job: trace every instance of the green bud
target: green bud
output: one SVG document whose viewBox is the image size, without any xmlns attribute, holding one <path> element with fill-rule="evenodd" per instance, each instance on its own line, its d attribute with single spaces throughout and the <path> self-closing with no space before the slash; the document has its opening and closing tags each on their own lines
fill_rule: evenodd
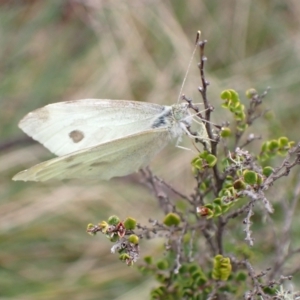
<svg viewBox="0 0 300 300">
<path fill-rule="evenodd" d="M 274 171 L 274 169 L 272 167 L 268 166 L 267 166 L 263 168 L 263 175 L 266 175 L 264 176 L 269 177 Z"/>
<path fill-rule="evenodd" d="M 257 95 L 257 91 L 253 88 L 251 88 L 247 90 L 245 94 L 246 94 L 246 97 L 250 99 L 254 96 Z"/>
<path fill-rule="evenodd" d="M 245 183 L 242 179 L 240 179 L 236 180 L 233 184 L 233 187 L 237 190 L 244 190 L 246 188 L 246 184 Z"/>
<path fill-rule="evenodd" d="M 268 143 L 268 147 L 269 151 L 274 152 L 275 150 L 276 152 L 279 147 L 279 144 L 277 140 L 272 140 Z"/>
<path fill-rule="evenodd" d="M 257 178 L 257 182 L 255 182 L 259 185 L 261 185 L 262 184 L 264 180 L 262 176 L 263 175 L 258 174 Z"/>
<path fill-rule="evenodd" d="M 248 128 L 248 124 L 244 123 L 245 124 L 240 124 L 237 126 L 237 130 L 243 132 Z M 241 118 L 240 120 L 242 120 Z"/>
<path fill-rule="evenodd" d="M 289 140 L 288 139 L 287 137 L 280 137 L 278 140 L 279 147 L 282 148 L 287 147 L 288 145 Z"/>
<path fill-rule="evenodd" d="M 100 228 L 102 233 L 106 233 L 107 229 L 109 228 L 109 224 L 105 221 L 100 221 L 102 222 L 98 223 L 99 228 Z"/>
<path fill-rule="evenodd" d="M 241 272 L 238 272 L 235 278 L 237 281 L 246 281 L 247 278 L 247 274 L 245 272 L 239 271 Z"/>
<path fill-rule="evenodd" d="M 168 269 L 169 265 L 168 261 L 166 260 L 161 260 L 156 263 L 158 264 L 156 264 L 158 269 L 160 270 L 164 270 Z"/>
<path fill-rule="evenodd" d="M 221 137 L 225 138 L 230 137 L 232 133 L 230 128 L 226 127 L 223 127 L 221 131 Z"/>
<path fill-rule="evenodd" d="M 128 237 L 128 241 L 133 244 L 138 244 L 139 242 L 139 237 L 137 235 L 133 234 Z"/>
<path fill-rule="evenodd" d="M 204 217 L 208 216 L 206 217 L 212 217 L 213 215 L 213 210 L 205 206 L 200 206 L 198 207 L 197 208 L 197 212 L 200 216 Z M 211 207 L 213 207 L 212 204 Z"/>
<path fill-rule="evenodd" d="M 96 235 L 96 232 L 92 232 L 91 230 L 95 227 L 95 225 L 91 223 L 90 222 L 87 226 L 87 229 L 86 230 L 89 235 L 94 236 Z"/>
<path fill-rule="evenodd" d="M 288 148 L 290 149 L 291 148 L 295 145 L 295 141 L 290 141 L 288 144 Z"/>
<path fill-rule="evenodd" d="M 128 230 L 134 230 L 136 227 L 137 222 L 134 218 L 128 217 L 124 222 L 124 227 Z"/>
<path fill-rule="evenodd" d="M 265 120 L 270 121 L 274 119 L 275 117 L 274 112 L 272 111 L 268 111 L 263 115 L 265 116 L 263 116 Z"/>
<path fill-rule="evenodd" d="M 119 224 L 120 220 L 119 217 L 118 217 L 114 215 L 113 215 L 109 217 L 108 222 L 109 225 L 115 225 Z"/>
<path fill-rule="evenodd" d="M 210 153 L 208 151 L 204 151 L 200 153 L 199 156 L 200 158 L 205 159 L 206 159 L 206 158 Z"/>
<path fill-rule="evenodd" d="M 257 177 L 258 177 L 257 173 L 253 171 L 245 170 L 243 173 L 244 180 L 247 184 L 252 185 L 256 184 L 257 182 Z"/>
<path fill-rule="evenodd" d="M 109 236 L 108 236 L 110 241 L 113 242 L 113 243 L 118 241 L 119 239 L 119 235 L 118 234 L 114 234 Z"/>
<path fill-rule="evenodd" d="M 145 255 L 144 260 L 147 264 L 152 264 L 152 257 L 150 256 L 146 256 Z"/>
<path fill-rule="evenodd" d="M 208 156 L 207 154 L 206 160 L 209 167 L 211 168 L 215 166 L 217 162 L 217 159 L 214 155 L 210 154 Z"/>
<path fill-rule="evenodd" d="M 229 90 L 223 90 L 225 91 L 221 92 L 221 96 L 220 94 L 221 99 L 226 100 L 227 99 L 231 99 L 231 94 Z"/>
<path fill-rule="evenodd" d="M 181 221 L 179 216 L 177 214 L 173 213 L 168 213 L 165 217 L 163 221 L 164 224 L 169 227 L 172 226 L 177 226 L 179 225 Z"/>
<path fill-rule="evenodd" d="M 193 170 L 201 170 L 199 171 L 203 170 L 204 166 L 203 165 L 203 159 L 198 157 L 195 157 L 192 161 L 191 163 L 193 168 L 195 169 Z"/>
</svg>

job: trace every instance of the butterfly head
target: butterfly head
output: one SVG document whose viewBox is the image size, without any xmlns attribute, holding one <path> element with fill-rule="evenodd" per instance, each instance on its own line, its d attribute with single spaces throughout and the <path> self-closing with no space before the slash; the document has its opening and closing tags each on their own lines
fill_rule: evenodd
<svg viewBox="0 0 300 300">
<path fill-rule="evenodd" d="M 175 121 L 182 123 L 186 126 L 190 126 L 192 122 L 192 119 L 190 113 L 188 109 L 188 103 L 180 103 L 182 104 L 178 104 L 172 105 L 172 114 Z"/>
</svg>

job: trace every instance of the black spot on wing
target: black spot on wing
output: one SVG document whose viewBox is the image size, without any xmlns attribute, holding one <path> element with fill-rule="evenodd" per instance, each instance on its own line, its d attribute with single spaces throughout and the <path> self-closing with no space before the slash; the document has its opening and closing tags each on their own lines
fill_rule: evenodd
<svg viewBox="0 0 300 300">
<path fill-rule="evenodd" d="M 71 138 L 74 143 L 77 143 L 81 141 L 84 137 L 84 133 L 82 131 L 78 130 L 74 130 L 69 133 L 69 137 Z"/>
</svg>

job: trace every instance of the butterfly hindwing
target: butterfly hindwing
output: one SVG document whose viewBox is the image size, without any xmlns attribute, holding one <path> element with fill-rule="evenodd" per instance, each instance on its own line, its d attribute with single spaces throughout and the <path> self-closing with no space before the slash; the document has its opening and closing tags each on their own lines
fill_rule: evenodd
<svg viewBox="0 0 300 300">
<path fill-rule="evenodd" d="M 114 177 L 124 176 L 139 170 L 141 168 L 147 166 L 151 159 L 167 144 L 170 139 L 170 135 L 168 129 L 153 129 L 121 138 L 96 146 L 85 149 L 66 155 L 43 162 L 19 173 L 14 176 L 12 180 L 35 181 L 45 181 L 51 179 L 92 178 L 102 180 L 107 180 Z"/>
</svg>

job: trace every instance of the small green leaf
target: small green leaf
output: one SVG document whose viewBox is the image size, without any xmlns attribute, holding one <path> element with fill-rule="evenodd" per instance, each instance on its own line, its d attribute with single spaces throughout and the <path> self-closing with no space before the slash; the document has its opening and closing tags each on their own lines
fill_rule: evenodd
<svg viewBox="0 0 300 300">
<path fill-rule="evenodd" d="M 194 264 L 192 264 L 189 268 L 189 273 L 193 273 L 198 271 L 199 270 L 199 266 Z"/>
<path fill-rule="evenodd" d="M 266 152 L 268 149 L 268 143 L 270 142 L 267 141 L 263 143 L 261 148 L 261 152 Z"/>
<path fill-rule="evenodd" d="M 229 107 L 229 103 L 224 103 L 220 106 L 223 108 L 228 109 Z"/>
<path fill-rule="evenodd" d="M 122 261 L 124 261 L 131 258 L 130 257 L 127 253 L 123 253 L 119 255 L 119 259 Z"/>
<path fill-rule="evenodd" d="M 288 152 L 288 150 L 279 150 L 278 149 L 277 154 L 281 156 L 286 156 Z"/>
<path fill-rule="evenodd" d="M 200 286 L 204 285 L 207 281 L 208 280 L 204 277 L 200 277 L 195 280 L 195 284 L 198 286 Z"/>
<path fill-rule="evenodd" d="M 239 99 L 239 95 L 238 94 L 235 90 L 231 89 L 228 91 L 230 91 L 231 97 L 230 99 L 234 102 L 232 103 L 236 103 L 240 101 Z"/>
<path fill-rule="evenodd" d="M 222 205 L 222 201 L 221 198 L 215 198 L 213 201 L 214 204 L 217 205 Z"/>
<path fill-rule="evenodd" d="M 222 210 L 221 206 L 217 205 L 215 205 L 214 208 L 214 216 L 216 217 L 222 214 Z"/>
<path fill-rule="evenodd" d="M 199 156 L 201 158 L 206 159 L 206 158 L 210 153 L 208 151 L 204 151 L 200 153 Z"/>
<path fill-rule="evenodd" d="M 214 206 L 211 204 L 206 204 L 205 207 L 211 210 L 213 210 Z"/>
<path fill-rule="evenodd" d="M 204 163 L 203 159 L 198 156 L 199 157 L 194 158 L 191 163 L 193 168 L 193 169 L 194 174 L 197 170 L 199 171 L 203 171 L 204 169 Z"/>
<path fill-rule="evenodd" d="M 166 281 L 166 276 L 162 274 L 156 274 L 155 278 L 156 278 L 157 281 L 161 283 L 165 283 Z"/>
<path fill-rule="evenodd" d="M 242 124 L 238 124 L 237 126 L 237 130 L 242 132 L 246 130 L 248 128 L 248 124 L 244 124 L 246 123 Z M 243 120 L 242 118 L 241 120 Z"/>
</svg>

